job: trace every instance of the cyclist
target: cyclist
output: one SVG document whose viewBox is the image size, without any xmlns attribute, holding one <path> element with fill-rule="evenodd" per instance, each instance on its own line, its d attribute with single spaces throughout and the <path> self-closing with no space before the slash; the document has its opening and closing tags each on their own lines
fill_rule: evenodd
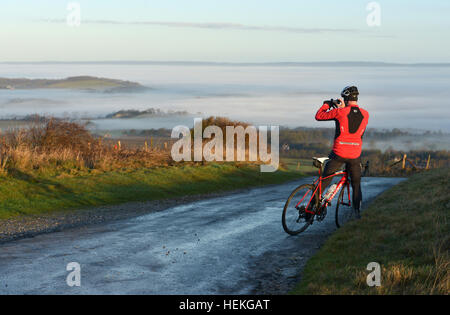
<svg viewBox="0 0 450 315">
<path fill-rule="evenodd" d="M 335 121 L 336 127 L 333 149 L 329 156 L 330 160 L 326 164 L 323 174 L 323 178 L 330 175 L 340 170 L 343 164 L 345 164 L 351 180 L 353 195 L 353 206 L 355 210 L 356 217 L 360 219 L 360 207 L 362 199 L 362 195 L 360 183 L 361 174 L 360 157 L 362 149 L 362 139 L 368 123 L 369 113 L 365 110 L 359 107 L 357 103 L 359 93 L 356 86 L 347 86 L 342 91 L 340 96 L 344 99 L 339 99 L 340 102 L 335 109 L 331 101 L 325 101 L 316 114 L 315 119 L 319 121 Z M 322 181 L 322 188 L 324 192 L 326 188 L 331 182 L 332 178 Z"/>
</svg>

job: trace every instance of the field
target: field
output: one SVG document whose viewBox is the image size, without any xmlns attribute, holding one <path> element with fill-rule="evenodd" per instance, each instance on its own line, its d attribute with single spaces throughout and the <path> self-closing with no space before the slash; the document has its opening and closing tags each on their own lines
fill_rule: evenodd
<svg viewBox="0 0 450 315">
<path fill-rule="evenodd" d="M 446 168 L 415 174 L 406 181 L 387 191 L 377 198 L 363 214 L 362 220 L 349 223 L 331 236 L 317 254 L 307 263 L 301 281 L 291 294 L 450 294 L 450 259 L 449 255 L 450 245 L 450 195 L 448 185 L 450 169 Z M 366 268 L 369 262 L 378 262 L 381 266 L 381 287 L 369 287 L 366 283 L 366 278 L 369 272 Z"/>
<path fill-rule="evenodd" d="M 313 176 L 318 175 L 318 169 L 312 166 L 312 159 L 292 158 L 282 158 L 281 161 L 283 165 L 287 170 L 294 171 L 298 171 L 304 174 L 313 175 Z"/>
</svg>

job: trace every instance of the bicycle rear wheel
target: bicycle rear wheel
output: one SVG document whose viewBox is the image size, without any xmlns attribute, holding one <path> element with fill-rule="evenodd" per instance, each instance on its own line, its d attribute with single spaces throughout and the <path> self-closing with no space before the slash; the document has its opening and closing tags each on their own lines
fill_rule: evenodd
<svg viewBox="0 0 450 315">
<path fill-rule="evenodd" d="M 304 231 L 313 222 L 315 214 L 310 214 L 306 212 L 306 208 L 308 205 L 308 210 L 314 213 L 318 205 L 318 199 L 316 195 L 312 198 L 315 187 L 314 185 L 305 184 L 298 187 L 291 193 L 284 207 L 282 217 L 282 224 L 285 232 L 291 235 L 296 235 Z"/>
<path fill-rule="evenodd" d="M 355 218 L 355 214 L 353 209 L 351 205 L 350 205 L 348 188 L 344 185 L 342 188 L 338 198 L 336 206 L 335 219 L 336 225 L 338 228 L 342 226 L 349 221 L 354 220 Z M 345 191 L 347 191 L 347 194 L 345 194 Z"/>
</svg>

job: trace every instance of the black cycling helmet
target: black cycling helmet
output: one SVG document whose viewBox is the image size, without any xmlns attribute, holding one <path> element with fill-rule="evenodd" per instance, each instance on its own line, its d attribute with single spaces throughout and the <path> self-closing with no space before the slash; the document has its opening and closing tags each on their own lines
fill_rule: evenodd
<svg viewBox="0 0 450 315">
<path fill-rule="evenodd" d="M 357 87 L 355 86 L 347 86 L 342 90 L 341 95 L 344 99 L 346 101 L 357 101 L 359 93 Z"/>
</svg>

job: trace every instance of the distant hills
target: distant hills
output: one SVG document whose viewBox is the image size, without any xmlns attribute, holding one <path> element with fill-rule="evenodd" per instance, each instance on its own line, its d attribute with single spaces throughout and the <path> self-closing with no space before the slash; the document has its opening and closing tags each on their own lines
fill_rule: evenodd
<svg viewBox="0 0 450 315">
<path fill-rule="evenodd" d="M 407 67 L 450 67 L 450 63 L 443 62 L 441 63 L 395 63 L 383 62 L 361 61 L 340 61 L 318 62 L 215 62 L 193 61 L 147 61 L 119 60 L 117 61 L 53 61 L 19 62 L 0 62 L 0 64 L 46 64 L 50 65 L 55 64 L 85 64 L 118 65 L 175 65 L 210 66 L 302 66 L 325 67 Z"/>
<path fill-rule="evenodd" d="M 119 92 L 135 92 L 150 89 L 135 82 L 89 76 L 76 76 L 74 77 L 70 77 L 63 79 L 37 79 L 15 78 L 0 78 L 0 89 L 7 89 L 11 90 L 20 89 L 76 89 L 90 91 L 110 93 Z"/>
<path fill-rule="evenodd" d="M 186 111 L 174 111 L 170 110 L 166 112 L 159 109 L 149 108 L 150 109 L 142 110 L 143 111 L 137 110 L 122 110 L 106 115 L 105 119 L 106 118 L 121 118 L 119 119 L 128 118 L 133 118 L 156 117 L 160 117 L 179 116 L 183 116 L 188 115 L 190 114 Z"/>
</svg>

